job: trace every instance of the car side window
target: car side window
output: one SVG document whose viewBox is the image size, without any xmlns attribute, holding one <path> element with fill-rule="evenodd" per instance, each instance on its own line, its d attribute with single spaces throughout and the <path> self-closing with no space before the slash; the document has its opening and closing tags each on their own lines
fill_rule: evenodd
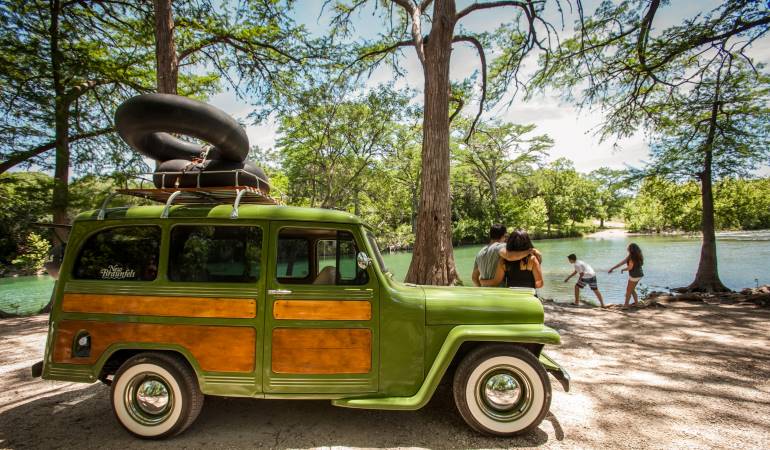
<svg viewBox="0 0 770 450">
<path fill-rule="evenodd" d="M 257 226 L 196 226 L 180 225 L 172 228 L 171 232 L 168 275 L 169 281 L 184 282 L 225 282 L 238 283 L 255 282 L 260 278 L 262 241 L 262 229 Z"/>
<path fill-rule="evenodd" d="M 284 279 L 295 279 L 300 280 L 308 278 L 310 274 L 310 262 L 309 258 L 310 242 L 308 239 L 301 237 L 293 237 L 283 236 L 278 238 L 277 271 L 277 277 Z"/>
<path fill-rule="evenodd" d="M 295 284 L 334 285 L 362 285 L 368 283 L 368 271 L 358 268 L 356 258 L 359 250 L 353 235 L 348 231 L 329 229 L 313 229 L 285 228 L 280 231 L 278 239 L 278 254 L 277 277 L 281 282 Z"/>
<path fill-rule="evenodd" d="M 81 248 L 74 265 L 73 274 L 73 279 L 90 280 L 151 281 L 157 277 L 161 236 L 161 229 L 156 226 L 131 226 L 110 228 L 96 233 L 88 238 Z"/>
</svg>

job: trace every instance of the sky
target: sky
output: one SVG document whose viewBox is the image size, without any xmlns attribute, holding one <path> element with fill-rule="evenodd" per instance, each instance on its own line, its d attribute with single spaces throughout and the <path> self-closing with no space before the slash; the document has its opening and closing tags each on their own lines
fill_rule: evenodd
<svg viewBox="0 0 770 450">
<path fill-rule="evenodd" d="M 640 165 L 648 157 L 649 148 L 642 131 L 627 139 L 602 141 L 595 131 L 603 119 L 602 111 L 581 109 L 559 100 L 556 93 L 551 92 L 533 98 L 526 102 L 517 97 L 510 105 L 502 105 L 484 114 L 483 118 L 523 124 L 534 123 L 537 127 L 535 134 L 549 134 L 554 140 L 554 146 L 550 152 L 549 161 L 564 157 L 573 161 L 577 170 L 587 172 L 601 167 L 620 168 Z M 407 75 L 399 80 L 385 67 L 378 68 L 367 81 L 369 86 L 393 82 L 397 88 L 409 88 L 415 91 L 414 103 L 422 103 L 423 76 L 414 49 L 406 48 L 401 59 Z M 670 5 L 663 6 L 652 27 L 661 29 L 677 23 L 683 18 L 718 6 L 720 2 L 711 0 L 673 0 Z M 305 25 L 311 33 L 321 34 L 329 30 L 328 13 L 321 14 L 322 0 L 304 0 L 297 3 L 294 15 L 296 21 Z M 493 31 L 501 23 L 513 18 L 514 8 L 497 8 L 472 13 L 462 20 L 461 26 L 470 31 Z M 451 78 L 459 82 L 479 69 L 479 59 L 474 49 L 467 45 L 456 45 L 452 57 Z M 356 29 L 352 39 L 374 39 L 380 31 L 384 31 L 382 23 L 373 15 L 373 9 L 365 9 L 353 19 Z M 210 102 L 246 123 L 246 117 L 253 108 L 245 102 L 237 99 L 232 92 L 224 92 L 210 98 Z M 248 124 L 247 129 L 250 143 L 265 148 L 275 147 L 276 125 L 269 122 L 260 125 Z M 756 43 L 751 55 L 761 62 L 770 62 L 770 42 L 766 39 Z M 597 0 L 584 0 L 585 9 L 588 14 L 596 7 Z M 477 104 L 471 102 L 463 111 L 466 115 L 475 114 Z M 770 175 L 770 167 L 764 167 L 759 171 L 761 175 Z M 458 0 L 458 10 L 472 2 Z M 569 17 L 566 21 L 565 32 L 573 28 Z M 491 60 L 495 55 L 487 53 L 487 61 Z M 533 61 L 527 61 L 526 65 L 533 67 Z"/>
</svg>

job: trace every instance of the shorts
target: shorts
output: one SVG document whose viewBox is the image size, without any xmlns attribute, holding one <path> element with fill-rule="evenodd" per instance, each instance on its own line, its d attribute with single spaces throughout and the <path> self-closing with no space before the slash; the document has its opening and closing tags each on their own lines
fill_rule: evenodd
<svg viewBox="0 0 770 450">
<path fill-rule="evenodd" d="M 637 282 L 641 280 L 642 278 L 642 276 L 638 277 L 633 277 L 629 275 L 628 280 L 633 282 Z"/>
<path fill-rule="evenodd" d="M 579 288 L 583 288 L 587 285 L 593 290 L 594 290 L 598 289 L 597 280 L 595 276 L 587 278 L 579 278 L 576 284 Z"/>
</svg>

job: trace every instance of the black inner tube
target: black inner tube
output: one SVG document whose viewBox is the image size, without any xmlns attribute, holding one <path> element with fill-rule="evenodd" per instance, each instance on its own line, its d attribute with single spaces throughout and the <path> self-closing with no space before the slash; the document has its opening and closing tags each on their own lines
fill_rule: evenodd
<svg viewBox="0 0 770 450">
<path fill-rule="evenodd" d="M 258 188 L 265 194 L 269 194 L 270 188 L 267 182 L 267 177 L 263 170 L 250 161 L 237 162 L 222 160 L 208 160 L 197 163 L 184 159 L 177 159 L 162 162 L 153 175 L 153 182 L 157 188 L 176 188 L 239 186 L 248 186 Z"/>
<path fill-rule="evenodd" d="M 194 137 L 215 147 L 209 153 L 208 158 L 240 162 L 246 158 L 249 148 L 248 138 L 243 128 L 232 117 L 215 107 L 186 97 L 168 94 L 145 94 L 131 98 L 119 106 L 115 114 L 115 125 L 118 133 L 125 142 L 141 154 L 159 161 L 165 161 L 175 159 L 191 159 L 200 155 L 205 146 L 181 140 L 167 133 L 175 133 Z"/>
</svg>

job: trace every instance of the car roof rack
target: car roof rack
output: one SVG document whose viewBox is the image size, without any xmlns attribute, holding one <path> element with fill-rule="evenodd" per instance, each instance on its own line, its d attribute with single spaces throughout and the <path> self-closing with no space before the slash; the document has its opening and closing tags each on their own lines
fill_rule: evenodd
<svg viewBox="0 0 770 450">
<path fill-rule="evenodd" d="M 171 206 L 176 204 L 197 205 L 211 205 L 232 204 L 231 218 L 238 218 L 238 209 L 241 204 L 284 205 L 285 195 L 270 184 L 267 180 L 257 177 L 260 185 L 270 186 L 270 191 L 280 194 L 277 199 L 258 187 L 238 185 L 234 186 L 208 187 L 178 187 L 156 188 L 152 182 L 144 177 L 151 174 L 140 174 L 136 176 L 139 181 L 139 188 L 117 189 L 105 198 L 97 215 L 97 220 L 105 220 L 107 207 L 114 197 L 118 195 L 127 195 L 155 201 L 166 204 L 160 218 L 168 218 Z M 237 172 L 243 172 L 242 169 L 228 171 L 208 171 L 204 173 L 235 173 L 237 182 Z M 183 174 L 182 172 L 167 172 L 168 175 Z M 151 187 L 144 187 L 145 182 L 149 183 Z M 198 177 L 197 185 L 201 185 Z"/>
</svg>

